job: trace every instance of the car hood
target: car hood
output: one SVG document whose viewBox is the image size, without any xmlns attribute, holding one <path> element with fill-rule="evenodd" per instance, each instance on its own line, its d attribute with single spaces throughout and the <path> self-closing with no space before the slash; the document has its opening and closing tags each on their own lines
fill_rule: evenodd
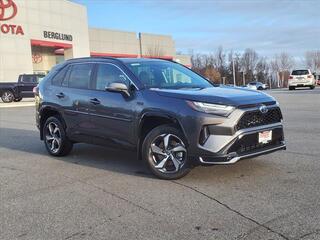
<svg viewBox="0 0 320 240">
<path fill-rule="evenodd" d="M 253 105 L 261 103 L 271 102 L 275 101 L 274 98 L 262 92 L 243 88 L 231 87 L 220 86 L 218 87 L 212 87 L 201 89 L 181 89 L 177 90 L 165 89 L 152 89 L 155 91 L 161 96 L 183 99 L 187 100 L 203 102 L 212 103 L 218 104 L 231 105 L 236 107 L 244 105 Z"/>
</svg>

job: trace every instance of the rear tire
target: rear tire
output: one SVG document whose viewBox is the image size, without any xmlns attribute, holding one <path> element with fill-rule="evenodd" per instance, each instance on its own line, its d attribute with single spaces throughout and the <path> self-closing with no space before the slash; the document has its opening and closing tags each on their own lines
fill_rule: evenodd
<svg viewBox="0 0 320 240">
<path fill-rule="evenodd" d="M 73 143 L 67 138 L 64 126 L 63 126 L 62 122 L 58 116 L 54 116 L 48 118 L 43 126 L 43 137 L 46 149 L 47 149 L 48 153 L 54 156 L 64 156 L 68 154 L 69 154 L 72 149 L 73 145 Z"/>
<path fill-rule="evenodd" d="M 142 147 L 142 158 L 152 173 L 159 178 L 167 180 L 172 180 L 181 178 L 189 173 L 192 167 L 191 161 L 192 160 L 188 158 L 187 143 L 184 136 L 181 131 L 173 126 L 169 125 L 161 125 L 151 130 L 145 138 Z"/>
<path fill-rule="evenodd" d="M 295 90 L 295 87 L 291 86 L 289 86 L 289 90 Z"/>
<path fill-rule="evenodd" d="M 314 84 L 313 86 L 310 86 L 310 88 L 311 90 L 315 88 Z"/>
<path fill-rule="evenodd" d="M 14 96 L 13 92 L 9 90 L 6 90 L 2 93 L 1 98 L 4 103 L 12 103 L 10 102 L 14 101 Z"/>
</svg>

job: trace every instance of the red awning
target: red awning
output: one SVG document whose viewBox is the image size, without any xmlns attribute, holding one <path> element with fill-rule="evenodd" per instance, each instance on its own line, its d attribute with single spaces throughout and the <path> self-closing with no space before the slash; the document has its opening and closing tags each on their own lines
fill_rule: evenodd
<svg viewBox="0 0 320 240">
<path fill-rule="evenodd" d="M 72 44 L 62 43 L 58 42 L 54 42 L 41 40 L 31 40 L 31 45 L 34 46 L 39 46 L 48 47 L 59 48 L 68 49 L 72 48 Z"/>
</svg>

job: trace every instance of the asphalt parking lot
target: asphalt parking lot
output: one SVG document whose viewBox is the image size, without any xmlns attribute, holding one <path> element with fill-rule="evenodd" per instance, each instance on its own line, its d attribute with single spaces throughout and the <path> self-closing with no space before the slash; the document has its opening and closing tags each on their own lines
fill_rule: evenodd
<svg viewBox="0 0 320 240">
<path fill-rule="evenodd" d="M 14 107 L 4 107 L 4 103 L 0 103 L 0 239 L 149 239 L 292 239 L 320 239 L 320 104 L 320 89 L 291 91 L 286 90 L 268 91 L 280 102 L 285 120 L 285 132 L 288 150 L 241 161 L 234 165 L 227 166 L 197 167 L 185 178 L 175 181 L 165 181 L 157 179 L 150 175 L 133 153 L 113 150 L 84 144 L 76 145 L 70 156 L 59 158 L 53 158 L 47 154 L 42 142 L 40 142 L 34 119 L 34 109 L 24 102 Z"/>
</svg>

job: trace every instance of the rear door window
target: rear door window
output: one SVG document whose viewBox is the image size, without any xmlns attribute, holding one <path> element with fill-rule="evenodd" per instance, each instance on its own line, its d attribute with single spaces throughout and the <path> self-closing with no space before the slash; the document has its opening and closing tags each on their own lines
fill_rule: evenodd
<svg viewBox="0 0 320 240">
<path fill-rule="evenodd" d="M 86 63 L 84 64 L 76 64 L 71 67 L 71 69 L 69 77 L 68 86 L 71 88 L 85 89 L 89 89 L 90 81 L 93 70 L 93 66 L 95 65 Z"/>
</svg>

